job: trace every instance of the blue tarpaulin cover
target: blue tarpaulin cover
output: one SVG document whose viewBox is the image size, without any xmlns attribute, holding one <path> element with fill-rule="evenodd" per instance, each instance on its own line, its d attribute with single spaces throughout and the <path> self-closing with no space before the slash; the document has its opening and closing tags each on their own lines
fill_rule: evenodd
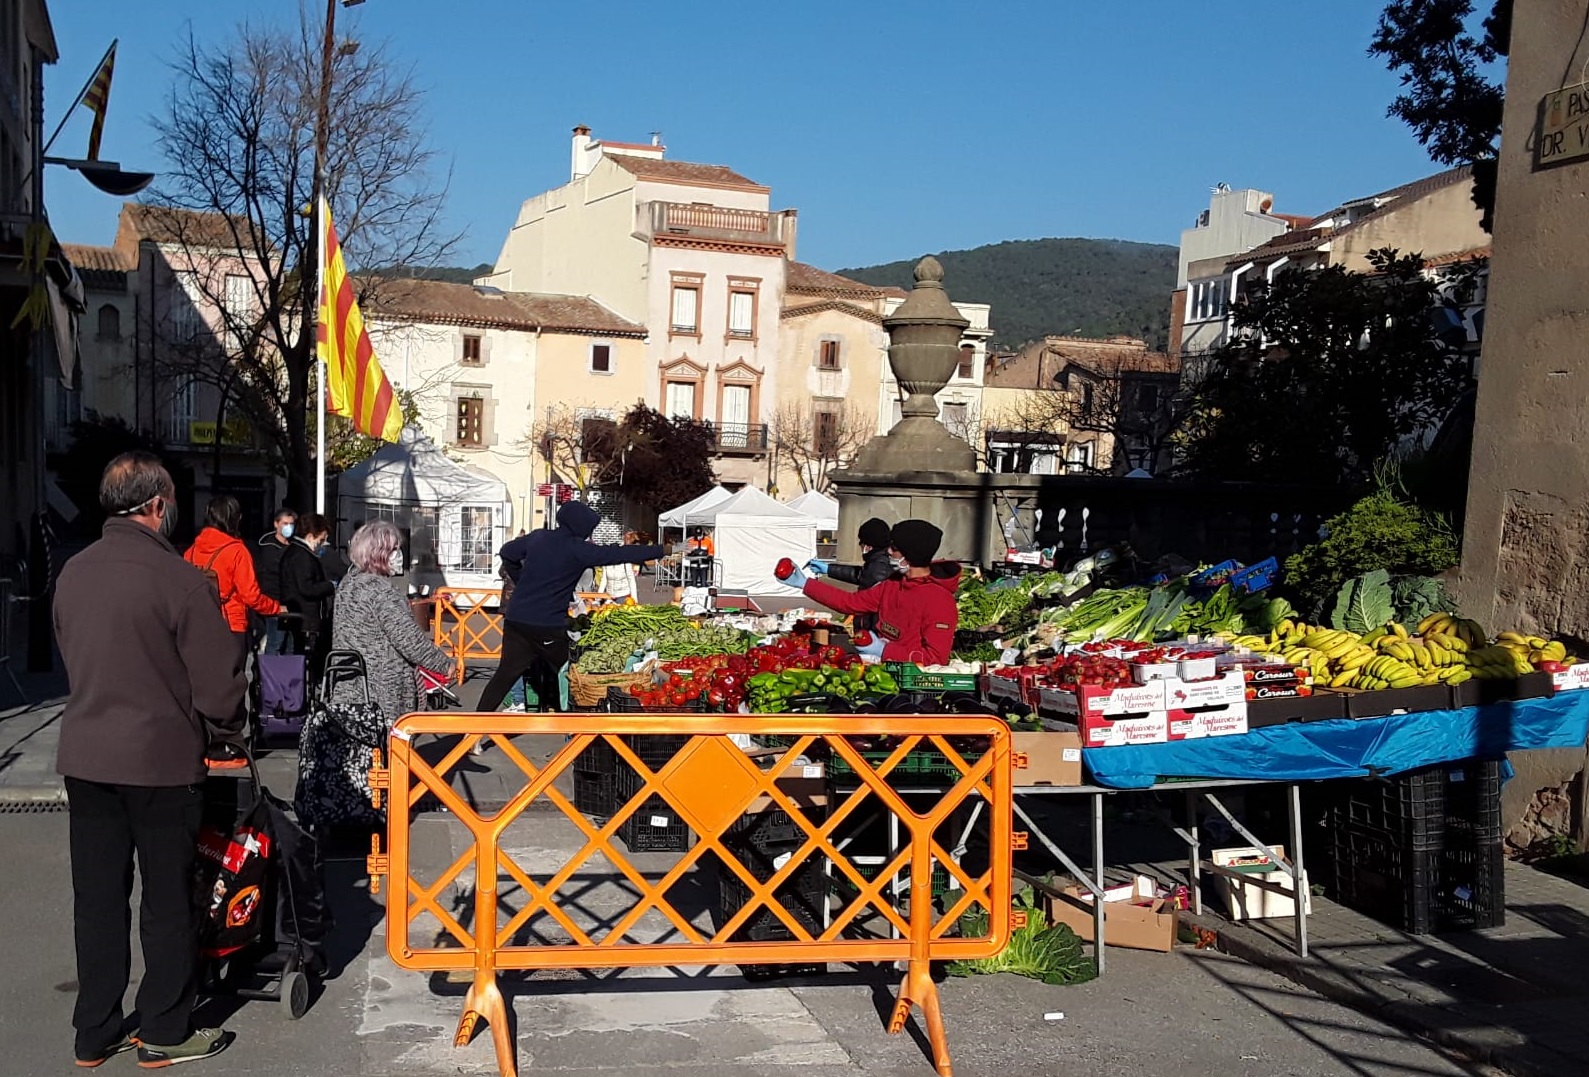
<svg viewBox="0 0 1589 1077">
<path fill-rule="evenodd" d="M 1513 750 L 1583 747 L 1589 736 L 1589 691 L 1572 691 L 1552 697 L 1448 710 L 1414 712 L 1374 719 L 1307 722 L 1259 728 L 1242 735 L 1207 738 L 1170 743 L 1087 749 L 1082 754 L 1096 784 L 1115 788 L 1146 788 L 1162 777 L 1253 780 L 1316 780 L 1393 774 L 1423 766 L 1474 758 L 1496 759 Z"/>
</svg>

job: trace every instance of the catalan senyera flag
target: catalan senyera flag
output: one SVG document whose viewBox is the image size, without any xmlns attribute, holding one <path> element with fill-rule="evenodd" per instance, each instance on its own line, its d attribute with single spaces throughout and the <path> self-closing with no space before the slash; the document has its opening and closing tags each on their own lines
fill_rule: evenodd
<svg viewBox="0 0 1589 1077">
<path fill-rule="evenodd" d="M 317 331 L 317 354 L 327 364 L 327 411 L 348 418 L 358 432 L 390 442 L 399 441 L 403 423 L 401 406 L 377 359 L 354 296 L 353 283 L 348 276 L 343 255 L 326 200 L 322 197 L 319 204 L 320 234 L 320 289 Z"/>
<path fill-rule="evenodd" d="M 117 45 L 113 42 L 81 101 L 95 115 L 89 138 L 87 160 L 98 160 L 101 142 L 110 93 Z"/>
</svg>

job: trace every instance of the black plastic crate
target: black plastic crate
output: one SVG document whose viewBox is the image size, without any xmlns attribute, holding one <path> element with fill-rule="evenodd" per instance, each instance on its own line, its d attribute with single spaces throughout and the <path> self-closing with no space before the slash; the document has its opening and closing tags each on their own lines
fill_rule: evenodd
<svg viewBox="0 0 1589 1077">
<path fill-rule="evenodd" d="M 774 892 L 778 903 L 811 935 L 818 935 L 824 926 L 827 884 L 820 859 L 806 861 Z M 719 929 L 752 899 L 751 892 L 738 875 L 718 864 L 718 902 L 713 911 L 714 925 Z M 794 937 L 787 925 L 769 908 L 762 904 L 733 934 L 730 941 L 788 941 Z M 817 974 L 826 972 L 826 964 L 795 965 L 743 964 L 739 966 L 743 975 L 749 980 L 764 980 L 782 976 Z M 741 860 L 758 880 L 765 881 L 777 870 L 772 861 L 759 862 L 742 856 Z"/>
<path fill-rule="evenodd" d="M 1410 934 L 1428 934 L 1502 925 L 1505 920 L 1504 887 L 1504 849 L 1499 842 L 1477 848 L 1412 851 L 1401 849 L 1382 837 L 1338 829 L 1333 835 L 1333 886 L 1328 888 L 1333 900 Z"/>
<path fill-rule="evenodd" d="M 722 839 L 726 847 L 735 852 L 753 851 L 760 855 L 774 855 L 797 849 L 807 841 L 808 833 L 783 809 L 770 808 L 764 811 L 749 813 L 741 817 L 724 832 Z"/>
<path fill-rule="evenodd" d="M 683 852 L 689 849 L 693 841 L 693 833 L 670 805 L 659 796 L 653 795 L 622 821 L 616 834 L 631 852 Z M 620 808 L 633 795 L 620 793 L 618 799 Z"/>
<path fill-rule="evenodd" d="M 597 740 L 588 746 L 575 760 L 571 768 L 573 783 L 573 804 L 577 810 L 602 823 L 611 816 L 619 806 L 617 772 L 618 759 L 612 746 L 604 740 Z"/>
<path fill-rule="evenodd" d="M 1323 876 L 1332 899 L 1415 935 L 1504 924 L 1504 855 L 1500 808 L 1501 762 L 1472 760 L 1426 768 L 1389 779 L 1340 783 L 1328 807 L 1329 862 Z"/>
</svg>

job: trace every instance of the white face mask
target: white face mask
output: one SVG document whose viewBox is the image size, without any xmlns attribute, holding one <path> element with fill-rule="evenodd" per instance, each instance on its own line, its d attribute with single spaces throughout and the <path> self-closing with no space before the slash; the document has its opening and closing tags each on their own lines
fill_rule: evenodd
<svg viewBox="0 0 1589 1077">
<path fill-rule="evenodd" d="M 295 525 L 289 522 L 281 525 L 279 529 L 279 534 L 283 540 L 288 540 L 292 538 L 295 531 Z"/>
</svg>

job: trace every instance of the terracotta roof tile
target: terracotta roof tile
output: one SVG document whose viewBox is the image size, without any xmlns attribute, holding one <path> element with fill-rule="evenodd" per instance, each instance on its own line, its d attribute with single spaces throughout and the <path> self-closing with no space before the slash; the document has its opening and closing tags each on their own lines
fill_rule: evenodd
<svg viewBox="0 0 1589 1077">
<path fill-rule="evenodd" d="M 532 330 L 538 329 L 644 337 L 646 328 L 617 315 L 590 297 L 566 295 L 483 290 L 468 284 L 407 278 L 360 278 L 367 291 L 363 302 L 370 317 L 384 316 L 429 322 L 497 328 Z"/>
<path fill-rule="evenodd" d="M 1100 376 L 1113 376 L 1128 373 L 1176 375 L 1180 370 L 1180 362 L 1175 356 L 1148 350 L 1146 343 L 1140 339 L 1124 336 L 1097 338 L 1050 336 L 997 365 L 985 375 L 985 387 L 1048 389 L 1057 388 L 1059 375 L 1068 367 L 1074 365 Z"/>
<path fill-rule="evenodd" d="M 828 298 L 816 302 L 793 306 L 785 306 L 780 312 L 780 319 L 785 320 L 830 311 L 838 311 L 878 325 L 882 324 L 882 315 L 875 311 L 852 304 L 837 298 Z"/>
<path fill-rule="evenodd" d="M 659 159 L 623 154 L 610 154 L 604 158 L 640 179 L 683 184 L 700 184 L 766 190 L 766 188 L 725 166 Z"/>
<path fill-rule="evenodd" d="M 1425 258 L 1424 265 L 1429 268 L 1444 266 L 1471 260 L 1488 260 L 1492 254 L 1492 248 L 1487 245 L 1471 249 Z"/>
<path fill-rule="evenodd" d="M 236 249 L 240 238 L 243 243 L 249 242 L 250 224 L 246 218 L 147 203 L 125 203 L 122 208 L 116 245 L 121 246 L 128 240 L 177 245 L 192 248 Z"/>
<path fill-rule="evenodd" d="M 127 274 L 136 268 L 136 261 L 117 248 L 66 243 L 60 245 L 66 257 L 77 270 L 85 286 L 90 289 L 125 291 Z"/>
<path fill-rule="evenodd" d="M 886 290 L 796 261 L 789 261 L 786 272 L 786 290 L 797 294 L 876 299 L 886 294 Z"/>
</svg>

